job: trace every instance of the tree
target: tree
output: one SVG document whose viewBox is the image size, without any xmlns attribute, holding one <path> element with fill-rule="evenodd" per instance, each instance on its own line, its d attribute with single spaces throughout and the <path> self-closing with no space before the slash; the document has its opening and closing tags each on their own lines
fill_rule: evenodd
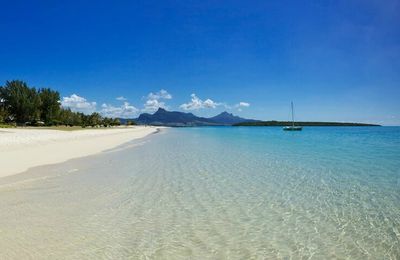
<svg viewBox="0 0 400 260">
<path fill-rule="evenodd" d="M 49 88 L 42 88 L 38 90 L 29 87 L 25 82 L 17 80 L 12 81 L 7 81 L 5 85 L 0 87 L 0 122 L 11 122 L 24 123 L 29 122 L 33 125 L 40 125 L 43 123 L 37 121 L 41 119 L 48 125 L 57 125 L 62 124 L 72 126 L 83 126 L 81 127 L 102 125 L 106 126 L 115 125 L 120 125 L 120 121 L 118 119 L 108 118 L 103 118 L 99 113 L 95 112 L 90 115 L 86 115 L 78 112 L 74 112 L 69 108 L 60 107 L 60 95 L 58 91 L 55 91 Z"/>
<path fill-rule="evenodd" d="M 7 121 L 8 119 L 8 112 L 5 106 L 4 101 L 3 99 L 0 99 L 0 123 L 3 123 Z"/>
<path fill-rule="evenodd" d="M 100 114 L 96 112 L 93 112 L 89 117 L 89 125 L 93 127 L 101 124 L 102 118 Z"/>
<path fill-rule="evenodd" d="M 113 122 L 112 118 L 104 117 L 102 121 L 102 125 L 106 127 L 107 127 L 111 126 Z"/>
<path fill-rule="evenodd" d="M 54 91 L 48 88 L 43 88 L 39 90 L 39 96 L 41 101 L 40 110 L 40 117 L 47 125 L 51 125 L 55 123 L 54 121 L 58 115 L 60 111 L 60 95 L 58 91 Z"/>
<path fill-rule="evenodd" d="M 58 120 L 60 123 L 61 124 L 68 126 L 68 125 L 72 126 L 73 124 L 73 115 L 74 113 L 68 108 L 65 109 L 63 108 L 59 111 Z"/>
<path fill-rule="evenodd" d="M 0 87 L 0 99 L 3 101 L 5 109 L 8 111 L 9 115 L 15 118 L 18 123 L 23 123 L 34 120 L 38 119 L 40 111 L 39 109 L 40 105 L 40 98 L 35 88 L 29 88 L 25 82 L 17 80 L 7 81 L 4 87 Z"/>
<path fill-rule="evenodd" d="M 115 118 L 113 119 L 112 120 L 111 126 L 112 125 L 113 126 L 117 126 L 121 125 L 120 119 L 116 118 Z"/>
<path fill-rule="evenodd" d="M 133 125 L 137 125 L 135 121 L 131 120 L 127 120 L 126 125 L 130 126 Z"/>
</svg>

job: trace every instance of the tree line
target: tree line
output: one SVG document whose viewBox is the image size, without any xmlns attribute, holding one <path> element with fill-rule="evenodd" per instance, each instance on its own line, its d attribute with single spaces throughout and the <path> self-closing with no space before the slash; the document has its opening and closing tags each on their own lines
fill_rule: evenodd
<svg viewBox="0 0 400 260">
<path fill-rule="evenodd" d="M 80 126 L 84 127 L 91 126 L 113 126 L 120 125 L 119 119 L 115 118 L 102 117 L 99 113 L 95 112 L 89 115 L 78 112 L 74 112 L 69 108 L 65 108 L 61 106 L 60 96 L 59 92 L 48 88 L 41 88 L 37 89 L 33 87 L 29 87 L 24 81 L 17 80 L 7 81 L 4 86 L 0 86 L 0 123 L 23 125 L 37 125 L 56 126 L 60 125 L 73 126 Z M 133 122 L 128 123 L 133 124 Z"/>
<path fill-rule="evenodd" d="M 364 123 L 334 122 L 306 122 L 299 121 L 295 122 L 296 127 L 297 126 L 379 126 L 381 125 Z M 266 121 L 246 122 L 239 123 L 232 125 L 235 126 L 292 126 L 293 122 L 291 121 L 277 121 L 271 120 L 273 121 Z"/>
</svg>

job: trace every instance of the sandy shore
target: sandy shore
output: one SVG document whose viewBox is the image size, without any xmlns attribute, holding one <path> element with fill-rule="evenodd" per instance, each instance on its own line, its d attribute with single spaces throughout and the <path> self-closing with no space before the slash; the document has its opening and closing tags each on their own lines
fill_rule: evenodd
<svg viewBox="0 0 400 260">
<path fill-rule="evenodd" d="M 0 178 L 11 175 L 23 172 L 32 167 L 63 162 L 71 159 L 95 154 L 118 146 L 132 140 L 144 137 L 158 130 L 154 127 L 148 127 L 137 126 L 133 127 L 105 129 L 97 129 L 69 131 L 64 131 L 45 129 L 0 129 Z"/>
</svg>

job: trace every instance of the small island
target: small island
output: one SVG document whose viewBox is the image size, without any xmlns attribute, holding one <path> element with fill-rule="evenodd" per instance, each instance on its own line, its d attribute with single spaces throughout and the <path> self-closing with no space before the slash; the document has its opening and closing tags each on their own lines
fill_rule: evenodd
<svg viewBox="0 0 400 260">
<path fill-rule="evenodd" d="M 339 122 L 296 122 L 295 125 L 298 126 L 382 126 L 377 124 L 359 123 Z M 291 126 L 293 122 L 289 121 L 278 121 L 273 120 L 269 121 L 263 121 L 243 122 L 235 124 L 232 125 L 234 126 Z"/>
</svg>

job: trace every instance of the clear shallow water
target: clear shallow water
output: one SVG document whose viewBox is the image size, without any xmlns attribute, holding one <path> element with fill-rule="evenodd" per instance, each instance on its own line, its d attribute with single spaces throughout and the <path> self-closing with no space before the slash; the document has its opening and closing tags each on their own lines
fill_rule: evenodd
<svg viewBox="0 0 400 260">
<path fill-rule="evenodd" d="M 99 155 L 35 169 L 26 174 L 0 179 L 0 258 L 121 258 L 144 259 L 150 258 L 169 259 L 272 259 L 277 258 L 348 259 L 400 259 L 400 127 L 365 128 L 350 127 L 342 128 L 306 128 L 300 133 L 283 132 L 280 128 L 251 128 L 212 127 L 202 128 L 169 129 L 139 142 Z"/>
</svg>

